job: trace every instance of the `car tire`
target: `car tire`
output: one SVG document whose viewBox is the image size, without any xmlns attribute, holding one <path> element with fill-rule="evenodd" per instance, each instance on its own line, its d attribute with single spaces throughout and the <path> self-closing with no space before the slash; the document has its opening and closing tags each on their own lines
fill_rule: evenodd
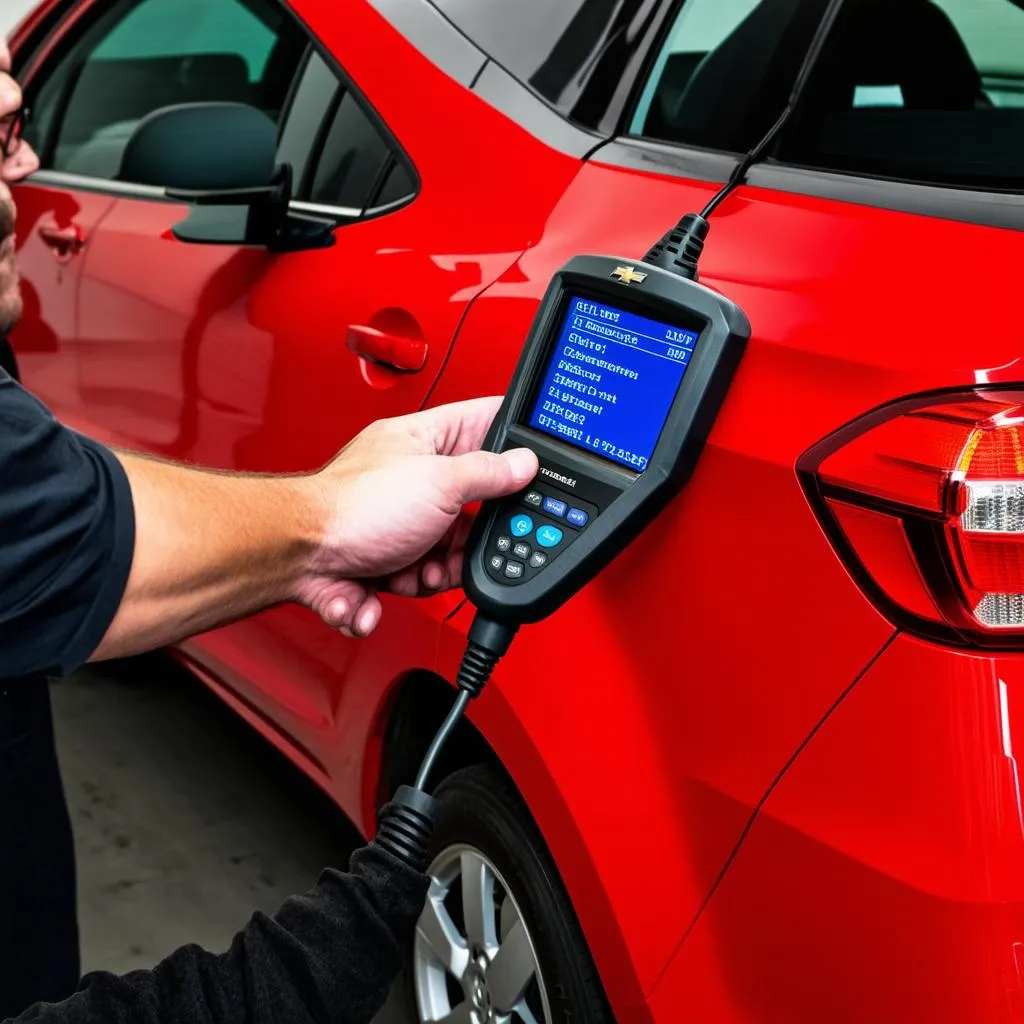
<svg viewBox="0 0 1024 1024">
<path fill-rule="evenodd" d="M 611 1024 L 613 1018 L 577 918 L 550 855 L 520 795 L 499 770 L 486 764 L 458 770 L 442 781 L 435 791 L 441 810 L 430 853 L 431 893 L 420 922 L 403 979 L 409 1020 L 419 1022 L 443 1020 L 467 1000 L 477 1012 L 471 1016 L 463 1006 L 453 1020 L 508 1021 L 512 1024 L 556 1024 L 570 1019 L 577 1024 Z M 466 892 L 482 892 L 481 913 L 466 915 Z M 533 970 L 533 976 L 526 987 L 521 983 Z"/>
</svg>

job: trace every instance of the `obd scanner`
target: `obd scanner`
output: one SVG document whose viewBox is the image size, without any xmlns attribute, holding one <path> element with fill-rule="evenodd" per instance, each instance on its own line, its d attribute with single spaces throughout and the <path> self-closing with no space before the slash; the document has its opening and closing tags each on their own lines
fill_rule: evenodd
<svg viewBox="0 0 1024 1024">
<path fill-rule="evenodd" d="M 522 624 L 537 622 L 557 610 L 627 546 L 686 483 L 701 452 L 751 333 L 747 317 L 734 302 L 697 282 L 697 266 L 708 230 L 706 216 L 746 172 L 742 166 L 701 215 L 688 214 L 638 262 L 602 255 L 576 256 L 555 274 L 540 305 L 504 399 L 483 445 L 493 453 L 526 446 L 538 455 L 539 471 L 531 485 L 509 499 L 484 503 L 468 538 L 463 574 L 464 593 L 477 610 L 456 682 L 462 692 L 423 760 L 414 788 L 400 787 L 398 799 L 421 800 L 438 755 L 472 699 L 478 696 Z"/>
<path fill-rule="evenodd" d="M 525 446 L 537 453 L 540 469 L 531 485 L 506 500 L 485 503 L 475 521 L 467 546 L 463 576 L 464 593 L 477 610 L 457 678 L 458 698 L 425 755 L 413 787 L 402 784 L 383 815 L 377 840 L 408 864 L 425 866 L 439 805 L 426 788 L 438 756 L 470 703 L 481 691 L 522 625 L 549 617 L 624 549 L 687 483 L 704 446 L 750 336 L 750 323 L 736 303 L 698 282 L 698 266 L 714 209 L 736 188 L 789 121 L 844 1 L 829 0 L 783 112 L 765 136 L 738 164 L 727 182 L 699 214 L 687 214 L 639 261 L 603 255 L 575 256 L 555 274 L 539 307 L 505 397 L 483 446 L 494 453 Z"/>
<path fill-rule="evenodd" d="M 624 549 L 685 485 L 701 452 L 750 335 L 748 319 L 735 303 L 697 282 L 697 264 L 709 226 L 703 215 L 688 215 L 639 262 L 601 255 L 576 256 L 555 274 L 540 305 L 504 399 L 483 445 L 493 453 L 526 446 L 538 455 L 539 472 L 529 486 L 508 499 L 483 503 L 468 539 L 463 572 L 464 593 L 477 610 L 456 681 L 461 692 L 425 756 L 413 787 L 400 786 L 378 835 L 399 857 L 425 859 L 438 806 L 426 789 L 434 764 L 472 699 L 478 696 L 522 625 L 537 622 L 553 613 Z"/>
<path fill-rule="evenodd" d="M 526 446 L 537 454 L 541 470 L 528 488 L 508 500 L 483 506 L 468 544 L 463 586 L 470 601 L 485 617 L 513 627 L 547 618 L 621 552 L 683 486 L 691 474 L 737 366 L 751 327 L 743 313 L 733 302 L 694 281 L 656 265 L 603 256 L 576 256 L 555 275 L 541 304 L 505 397 L 484 446 L 491 452 Z"/>
</svg>

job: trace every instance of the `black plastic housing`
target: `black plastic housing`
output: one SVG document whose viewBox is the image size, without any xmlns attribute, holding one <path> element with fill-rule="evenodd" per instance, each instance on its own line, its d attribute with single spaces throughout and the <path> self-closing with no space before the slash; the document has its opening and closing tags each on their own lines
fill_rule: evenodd
<svg viewBox="0 0 1024 1024">
<path fill-rule="evenodd" d="M 577 592 L 625 548 L 685 485 L 705 444 L 750 335 L 750 325 L 741 308 L 705 286 L 646 263 L 595 255 L 574 257 L 555 274 L 542 301 L 502 405 L 485 442 L 486 450 L 497 451 L 524 446 L 536 451 L 542 467 L 535 484 L 553 481 L 552 487 L 601 511 L 546 567 L 513 585 L 500 582 L 488 571 L 487 560 L 498 519 L 521 502 L 528 489 L 505 501 L 485 503 L 475 522 L 468 546 L 462 581 L 469 600 L 484 614 L 495 621 L 518 625 L 543 620 Z M 637 472 L 525 425 L 563 316 L 571 297 L 586 297 L 699 334 L 692 357 L 646 470 Z"/>
</svg>

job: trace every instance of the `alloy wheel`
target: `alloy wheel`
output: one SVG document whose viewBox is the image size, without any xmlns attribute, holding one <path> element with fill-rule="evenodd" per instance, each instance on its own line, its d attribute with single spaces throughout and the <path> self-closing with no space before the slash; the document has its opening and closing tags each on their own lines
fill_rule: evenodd
<svg viewBox="0 0 1024 1024">
<path fill-rule="evenodd" d="M 551 1014 L 535 947 L 514 895 L 499 871 L 484 854 L 470 845 L 460 844 L 443 849 L 429 869 L 431 883 L 427 902 L 418 924 L 413 955 L 413 979 L 420 1022 L 442 1024 L 551 1024 Z"/>
</svg>

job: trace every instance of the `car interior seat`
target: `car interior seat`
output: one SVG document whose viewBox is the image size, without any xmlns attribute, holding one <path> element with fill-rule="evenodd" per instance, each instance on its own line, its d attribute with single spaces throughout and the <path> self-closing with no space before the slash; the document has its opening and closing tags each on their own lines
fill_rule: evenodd
<svg viewBox="0 0 1024 1024">
<path fill-rule="evenodd" d="M 827 0 L 762 0 L 719 45 L 702 57 L 683 84 L 680 76 L 689 72 L 693 58 L 691 54 L 676 54 L 666 65 L 645 126 L 645 134 L 712 149 L 748 148 L 764 135 L 781 113 L 805 54 L 826 6 Z"/>
<path fill-rule="evenodd" d="M 80 69 L 69 92 L 68 104 L 61 121 L 61 132 L 55 149 L 55 165 L 60 171 L 112 178 L 117 172 L 123 147 L 135 124 L 153 110 L 173 105 L 212 99 L 248 103 L 253 93 L 246 62 L 240 55 L 229 53 L 209 53 L 189 56 L 98 60 L 86 62 Z"/>
<path fill-rule="evenodd" d="M 645 127 L 649 134 L 709 148 L 744 149 L 753 145 L 766 133 L 782 111 L 826 7 L 826 0 L 762 0 L 723 42 L 702 59 L 681 90 L 667 66 Z M 986 105 L 980 76 L 967 49 L 948 16 L 930 0 L 846 0 L 819 61 L 803 104 L 819 117 L 826 111 L 851 110 L 862 86 L 886 86 L 899 88 L 904 106 L 913 109 L 968 109 Z"/>
<path fill-rule="evenodd" d="M 930 181 L 941 184 L 999 184 L 1016 177 L 1024 158 L 1015 142 L 1021 128 L 1021 111 L 995 108 L 984 92 L 982 78 L 952 20 L 931 0 L 849 0 L 841 12 L 778 153 L 784 161 L 895 178 Z"/>
<path fill-rule="evenodd" d="M 969 110 L 985 104 L 981 76 L 960 36 L 947 14 L 930 0 L 847 0 L 809 83 L 806 102 L 820 111 L 846 111 L 858 107 L 858 90 L 864 87 L 888 87 L 899 92 L 897 105 L 909 110 Z"/>
</svg>

